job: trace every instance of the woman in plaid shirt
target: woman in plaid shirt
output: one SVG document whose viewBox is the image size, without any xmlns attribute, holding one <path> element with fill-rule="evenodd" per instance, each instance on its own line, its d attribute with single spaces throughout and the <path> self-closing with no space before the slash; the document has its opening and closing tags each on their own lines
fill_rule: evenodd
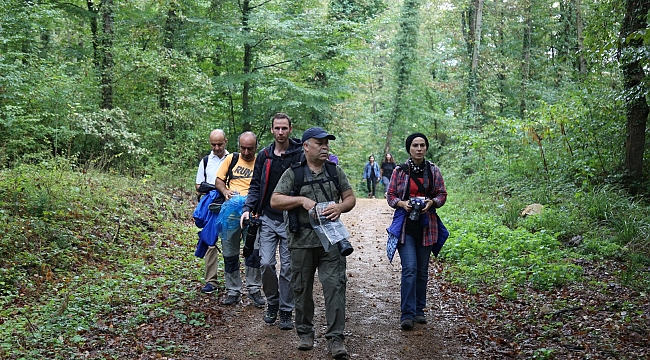
<svg viewBox="0 0 650 360">
<path fill-rule="evenodd" d="M 437 214 L 435 209 L 445 205 L 447 194 L 442 176 L 438 167 L 429 161 L 425 160 L 425 155 L 429 145 L 428 139 L 423 133 L 413 133 L 406 140 L 406 148 L 410 155 L 406 163 L 399 166 L 393 171 L 387 193 L 387 203 L 394 209 L 402 208 L 407 212 L 402 225 L 397 250 L 400 255 L 402 268 L 401 283 L 401 312 L 400 323 L 403 330 L 412 330 L 415 322 L 423 324 L 427 322 L 424 312 L 426 305 L 426 290 L 428 279 L 428 267 L 431 251 L 438 238 Z M 415 199 L 419 198 L 423 203 L 423 207 L 420 213 L 413 207 Z"/>
</svg>

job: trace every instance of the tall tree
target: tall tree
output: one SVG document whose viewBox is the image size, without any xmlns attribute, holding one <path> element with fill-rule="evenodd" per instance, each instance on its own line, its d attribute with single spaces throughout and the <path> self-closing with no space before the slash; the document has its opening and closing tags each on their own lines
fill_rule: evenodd
<svg viewBox="0 0 650 360">
<path fill-rule="evenodd" d="M 419 16 L 420 0 L 405 0 L 403 4 L 399 22 L 400 28 L 395 40 L 395 58 L 394 63 L 396 87 L 391 105 L 392 107 L 387 124 L 387 132 L 384 153 L 390 153 L 390 146 L 395 128 L 401 115 L 405 102 L 404 96 L 410 83 L 410 79 L 413 68 L 417 62 L 417 54 L 416 50 L 418 41 L 419 23 Z"/>
<path fill-rule="evenodd" d="M 178 5 L 176 1 L 171 1 L 169 5 L 165 22 L 162 47 L 164 52 L 163 57 L 165 59 L 171 58 L 174 47 L 174 39 L 179 28 L 180 20 L 178 14 Z M 169 99 L 171 90 L 169 84 L 170 80 L 168 74 L 161 74 L 158 80 L 158 101 L 160 109 L 164 111 L 168 110 L 170 105 Z"/>
<path fill-rule="evenodd" d="M 483 6 L 484 0 L 472 0 L 467 9 L 463 14 L 463 32 L 465 39 L 470 60 L 468 90 L 468 104 L 473 118 L 478 111 L 478 70 L 480 46 L 482 24 Z"/>
<path fill-rule="evenodd" d="M 102 53 L 101 74 L 101 93 L 102 95 L 101 108 L 108 110 L 113 109 L 113 82 L 114 62 L 113 58 L 114 26 L 114 7 L 113 0 L 102 0 L 101 5 L 102 10 L 101 10 L 103 25 L 103 34 L 101 42 Z"/>
<path fill-rule="evenodd" d="M 650 10 L 650 0 L 627 0 L 625 14 L 620 32 L 621 46 L 620 50 L 624 84 L 626 113 L 627 119 L 627 131 L 625 161 L 624 165 L 633 181 L 640 181 L 643 176 L 643 162 L 645 143 L 645 133 L 647 125 L 647 119 L 650 111 L 646 100 L 647 89 L 644 84 L 645 74 L 643 67 L 644 63 L 643 37 L 642 33 L 647 29 L 647 17 Z"/>
<path fill-rule="evenodd" d="M 524 11 L 524 24 L 522 41 L 521 78 L 521 90 L 519 112 L 520 118 L 525 119 L 527 107 L 526 101 L 527 97 L 527 86 L 530 79 L 531 50 L 532 18 L 532 7 L 531 0 L 525 0 Z"/>
<path fill-rule="evenodd" d="M 577 44 L 578 66 L 579 75 L 581 80 L 586 76 L 587 66 L 585 56 L 584 39 L 583 30 L 584 26 L 583 21 L 581 0 L 575 0 L 576 16 L 576 28 Z"/>
</svg>

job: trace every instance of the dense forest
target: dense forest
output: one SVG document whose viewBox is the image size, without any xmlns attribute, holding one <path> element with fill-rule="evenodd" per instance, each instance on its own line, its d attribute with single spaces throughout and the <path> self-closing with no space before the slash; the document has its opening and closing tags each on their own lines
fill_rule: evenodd
<svg viewBox="0 0 650 360">
<path fill-rule="evenodd" d="M 277 112 L 286 112 L 293 120 L 295 138 L 310 126 L 322 126 L 337 136 L 331 147 L 352 181 L 358 196 L 366 194 L 361 170 L 370 154 L 379 159 L 390 152 L 399 163 L 408 157 L 403 141 L 412 132 L 426 133 L 432 143 L 426 156 L 441 168 L 450 194 L 450 204 L 441 211 L 453 235 L 441 256 L 454 267 L 448 278 L 471 291 L 493 288 L 505 300 L 517 300 L 522 284 L 542 292 L 580 281 L 586 263 L 615 262 L 619 281 L 640 293 L 646 307 L 650 281 L 650 245 L 648 125 L 649 0 L 401 0 L 128 0 L 0 0 L 0 304 L 0 358 L 71 358 L 63 348 L 88 342 L 79 332 L 87 323 L 36 325 L 24 314 L 41 305 L 34 318 L 67 317 L 75 300 L 119 306 L 137 302 L 135 289 L 98 301 L 71 292 L 74 284 L 107 289 L 129 281 L 104 274 L 111 267 L 143 266 L 151 257 L 116 239 L 125 238 L 169 252 L 178 237 L 192 238 L 195 229 L 182 228 L 189 215 L 197 163 L 209 150 L 208 133 L 217 127 L 227 132 L 229 151 L 237 150 L 237 135 L 247 130 L 257 133 L 262 146 L 271 142 L 270 119 Z M 200 279 L 200 269 L 181 267 L 193 255 L 188 250 L 183 261 L 166 252 L 157 256 L 169 259 L 169 271 Z M 101 315 L 111 310 L 83 305 L 73 308 L 79 318 Z M 522 218 L 521 211 L 531 202 L 545 205 L 542 215 Z M 68 334 L 72 340 L 43 342 L 48 332 Z M 152 314 L 139 313 L 121 326 L 135 327 Z M 70 275 L 96 266 L 89 277 Z M 40 346 L 53 347 L 46 356 Z"/>
<path fill-rule="evenodd" d="M 298 134 L 310 126 L 319 125 L 341 134 L 333 149 L 351 169 L 360 167 L 367 155 L 394 152 L 401 161 L 406 155 L 401 142 L 410 131 L 421 130 L 437 140 L 430 153 L 437 161 L 462 162 L 466 172 L 477 172 L 489 163 L 490 171 L 535 172 L 550 181 L 558 180 L 581 184 L 599 183 L 613 177 L 639 192 L 647 171 L 646 142 L 645 37 L 647 6 L 644 1 L 417 1 L 389 2 L 377 0 L 288 1 L 115 1 L 1 1 L 0 46 L 1 166 L 8 167 L 50 156 L 76 157 L 76 163 L 138 175 L 190 169 L 207 150 L 207 133 L 214 128 L 223 128 L 231 138 L 248 129 L 260 134 L 262 144 L 269 142 L 269 118 L 280 110 L 293 117 Z"/>
</svg>

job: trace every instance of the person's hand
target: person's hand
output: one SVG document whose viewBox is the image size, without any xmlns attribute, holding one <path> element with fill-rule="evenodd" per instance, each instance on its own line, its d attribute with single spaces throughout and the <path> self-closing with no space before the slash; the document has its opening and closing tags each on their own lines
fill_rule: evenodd
<svg viewBox="0 0 650 360">
<path fill-rule="evenodd" d="M 426 199 L 425 202 L 425 206 L 422 211 L 422 213 L 423 213 L 427 212 L 430 208 L 435 207 L 435 202 L 431 199 Z"/>
<path fill-rule="evenodd" d="M 333 221 L 337 220 L 340 216 L 342 212 L 340 204 L 331 204 L 325 209 L 324 209 L 322 213 L 328 220 Z"/>
<path fill-rule="evenodd" d="M 308 211 L 311 209 L 316 205 L 316 201 L 313 200 L 306 197 L 303 197 L 303 200 L 302 205 L 304 209 Z"/>
<path fill-rule="evenodd" d="M 237 192 L 232 190 L 229 190 L 229 189 L 224 192 L 224 196 L 226 199 L 227 200 L 231 199 L 232 197 L 236 195 Z"/>
<path fill-rule="evenodd" d="M 401 200 L 395 205 L 401 207 L 407 211 L 408 212 L 410 212 L 412 209 L 412 205 L 411 207 L 410 201 L 402 200 Z"/>
<path fill-rule="evenodd" d="M 251 214 L 247 211 L 245 212 L 243 212 L 242 216 L 240 218 L 240 228 L 243 229 L 245 227 L 243 223 L 244 223 L 244 221 L 249 219 L 250 215 Z"/>
</svg>

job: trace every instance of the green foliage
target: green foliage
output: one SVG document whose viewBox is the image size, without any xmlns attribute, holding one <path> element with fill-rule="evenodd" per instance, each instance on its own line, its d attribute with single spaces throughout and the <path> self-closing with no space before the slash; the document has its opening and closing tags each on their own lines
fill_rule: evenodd
<svg viewBox="0 0 650 360">
<path fill-rule="evenodd" d="M 145 181 L 111 176 L 93 170 L 77 172 L 75 164 L 61 157 L 35 165 L 26 165 L 0 172 L 0 220 L 4 233 L 0 241 L 0 318 L 0 353 L 11 358 L 73 358 L 83 347 L 100 345 L 104 340 L 94 334 L 98 331 L 119 335 L 132 333 L 139 325 L 173 314 L 178 321 L 193 326 L 205 327 L 203 315 L 185 311 L 183 304 L 194 296 L 195 281 L 202 275 L 197 267 L 187 265 L 198 261 L 188 249 L 196 243 L 196 231 L 185 223 L 188 210 L 187 203 L 193 194 Z M 185 351 L 167 340 L 158 350 L 169 355 Z M 109 351 L 104 356 L 116 356 Z"/>
<path fill-rule="evenodd" d="M 547 289 L 557 287 L 576 280 L 581 273 L 581 268 L 568 262 L 568 255 L 563 252 L 559 242 L 544 230 L 533 234 L 523 229 L 512 230 L 497 223 L 495 218 L 479 216 L 473 219 L 453 220 L 448 226 L 452 235 L 450 245 L 444 256 L 457 263 L 464 273 L 457 280 L 465 282 L 471 287 L 479 285 L 500 286 L 532 285 L 536 289 Z"/>
</svg>

